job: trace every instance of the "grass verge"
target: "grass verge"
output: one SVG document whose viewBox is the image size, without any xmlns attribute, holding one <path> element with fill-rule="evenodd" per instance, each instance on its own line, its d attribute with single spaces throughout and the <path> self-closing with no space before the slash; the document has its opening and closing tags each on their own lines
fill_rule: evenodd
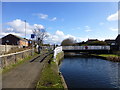
<svg viewBox="0 0 120 90">
<path fill-rule="evenodd" d="M 108 57 L 118 57 L 118 55 L 112 54 L 101 54 L 97 56 Z"/>
<path fill-rule="evenodd" d="M 28 60 L 32 59 L 32 58 L 37 56 L 39 54 L 35 53 L 34 54 L 33 56 L 29 56 L 23 59 L 19 60 L 18 61 L 17 63 L 10 65 L 2 69 L 2 73 L 8 72 L 10 70 L 23 63 Z"/>
<path fill-rule="evenodd" d="M 93 56 L 101 57 L 102 58 L 115 62 L 120 62 L 120 56 L 119 55 L 111 54 L 93 54 Z"/>
<path fill-rule="evenodd" d="M 39 90 L 39 88 L 60 88 L 64 89 L 64 88 L 62 84 L 61 78 L 59 74 L 57 64 L 54 62 L 52 61 L 54 60 L 49 60 L 52 62 L 49 64 L 46 62 L 43 70 L 41 74 L 41 76 L 37 84 L 36 89 Z M 49 59 L 51 58 L 52 59 L 51 56 L 50 54 Z M 48 59 L 47 57 L 46 59 Z"/>
</svg>

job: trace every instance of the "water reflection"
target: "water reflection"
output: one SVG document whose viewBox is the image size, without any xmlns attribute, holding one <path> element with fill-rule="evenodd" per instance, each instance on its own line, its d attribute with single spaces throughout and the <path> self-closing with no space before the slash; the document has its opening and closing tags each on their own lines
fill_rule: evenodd
<svg viewBox="0 0 120 90">
<path fill-rule="evenodd" d="M 66 57 L 62 62 L 60 66 L 60 70 L 62 73 L 64 77 L 69 88 L 118 88 L 120 85 L 120 81 L 119 83 L 120 79 L 119 80 L 120 72 L 120 63 L 117 63 L 101 59 L 90 57 L 85 57 L 81 56 L 83 57 Z"/>
</svg>

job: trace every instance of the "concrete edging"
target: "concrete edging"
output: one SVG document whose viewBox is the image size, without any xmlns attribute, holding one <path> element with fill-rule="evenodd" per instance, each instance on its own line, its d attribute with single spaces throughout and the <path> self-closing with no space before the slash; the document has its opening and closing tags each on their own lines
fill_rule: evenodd
<svg viewBox="0 0 120 90">
<path fill-rule="evenodd" d="M 61 79 L 64 89 L 68 90 L 68 88 L 64 78 L 62 74 L 59 70 L 59 66 L 58 68 L 59 64 L 59 61 L 64 57 L 64 52 L 62 51 L 63 52 L 59 52 L 63 54 L 61 54 L 60 55 L 63 55 L 61 56 L 57 56 L 56 54 L 56 60 L 55 61 L 57 65 L 58 72 L 61 78 Z M 58 54 L 58 55 L 60 54 L 59 53 Z M 57 58 L 58 57 L 60 58 Z"/>
</svg>

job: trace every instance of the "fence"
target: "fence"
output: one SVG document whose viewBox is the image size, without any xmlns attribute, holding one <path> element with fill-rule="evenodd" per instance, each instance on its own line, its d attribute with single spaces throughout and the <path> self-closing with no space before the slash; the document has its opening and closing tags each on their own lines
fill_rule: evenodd
<svg viewBox="0 0 120 90">
<path fill-rule="evenodd" d="M 57 46 L 54 50 L 54 59 L 56 59 L 57 54 L 61 52 L 62 52 L 62 46 L 58 47 Z"/>
<path fill-rule="evenodd" d="M 10 65 L 13 64 L 17 63 L 18 61 L 24 59 L 25 57 L 33 55 L 33 50 L 29 49 L 30 50 L 27 50 L 19 52 L 9 54 L 5 55 L 1 55 L 0 58 L 0 67 L 4 68 L 5 67 Z"/>
<path fill-rule="evenodd" d="M 8 52 L 13 48 L 20 47 L 16 45 L 0 45 L 0 55 L 5 54 L 3 53 Z"/>
<path fill-rule="evenodd" d="M 42 46 L 42 49 L 49 49 L 47 50 L 52 49 L 53 51 L 54 47 L 55 46 Z"/>
<path fill-rule="evenodd" d="M 110 46 L 62 46 L 62 49 L 65 50 L 110 50 Z"/>
</svg>

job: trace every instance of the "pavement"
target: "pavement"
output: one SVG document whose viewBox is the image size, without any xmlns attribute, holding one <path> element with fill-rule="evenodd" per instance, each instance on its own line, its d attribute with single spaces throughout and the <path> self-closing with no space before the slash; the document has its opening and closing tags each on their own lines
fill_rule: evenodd
<svg viewBox="0 0 120 90">
<path fill-rule="evenodd" d="M 47 60 L 43 60 L 41 63 L 40 61 L 48 54 L 46 53 L 44 54 L 43 54 L 36 58 L 31 62 L 31 60 L 28 60 L 26 61 L 22 64 L 14 68 L 8 72 L 4 73 L 2 76 L 2 88 L 35 88 L 36 85 L 40 77 L 40 75 L 46 61 Z"/>
</svg>

